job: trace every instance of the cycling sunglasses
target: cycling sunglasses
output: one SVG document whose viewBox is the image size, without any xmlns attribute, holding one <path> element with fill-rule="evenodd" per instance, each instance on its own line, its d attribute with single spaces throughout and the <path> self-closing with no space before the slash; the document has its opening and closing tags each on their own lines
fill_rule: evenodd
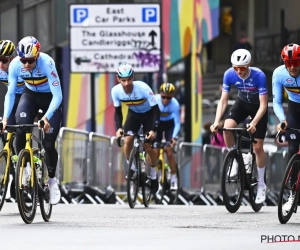
<svg viewBox="0 0 300 250">
<path fill-rule="evenodd" d="M 296 67 L 300 66 L 300 60 L 285 60 L 284 63 L 286 67 L 293 67 L 291 66 Z"/>
<path fill-rule="evenodd" d="M 0 62 L 2 62 L 2 64 L 6 64 L 9 60 L 10 59 L 4 58 L 0 58 Z"/>
<path fill-rule="evenodd" d="M 29 59 L 20 59 L 21 63 L 24 64 L 28 63 L 29 65 L 34 63 L 36 60 L 35 58 L 31 58 Z"/>
<path fill-rule="evenodd" d="M 243 72 L 246 71 L 246 70 L 248 66 L 233 66 L 233 68 L 235 71 L 239 71 Z"/>
<path fill-rule="evenodd" d="M 163 99 L 171 100 L 172 98 L 173 97 L 165 96 L 161 96 L 162 100 Z"/>
</svg>

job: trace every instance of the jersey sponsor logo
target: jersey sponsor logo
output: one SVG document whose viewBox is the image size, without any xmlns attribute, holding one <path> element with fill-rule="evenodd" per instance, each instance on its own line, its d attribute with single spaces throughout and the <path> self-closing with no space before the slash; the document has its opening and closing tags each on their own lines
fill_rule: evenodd
<svg viewBox="0 0 300 250">
<path fill-rule="evenodd" d="M 54 86 L 58 86 L 59 84 L 59 82 L 57 81 L 55 81 L 51 84 Z"/>
<path fill-rule="evenodd" d="M 51 75 L 56 78 L 57 78 L 57 76 L 55 72 L 53 71 L 52 70 Z"/>
<path fill-rule="evenodd" d="M 37 70 L 37 73 L 41 73 L 41 71 L 39 67 Z"/>
<path fill-rule="evenodd" d="M 290 134 L 290 138 L 292 139 L 296 139 L 296 135 L 294 134 Z"/>
<path fill-rule="evenodd" d="M 151 102 L 156 102 L 156 98 L 154 96 L 151 100 Z"/>
<path fill-rule="evenodd" d="M 290 78 L 289 78 L 285 80 L 290 83 L 294 81 Z"/>
<path fill-rule="evenodd" d="M 25 73 L 23 72 L 27 72 L 28 71 L 24 68 L 22 68 L 21 71 L 21 72 Z"/>
<path fill-rule="evenodd" d="M 50 62 L 47 64 L 51 69 L 53 66 L 53 65 L 52 61 L 48 61 Z"/>
<path fill-rule="evenodd" d="M 25 112 L 21 112 L 20 115 L 20 117 L 26 117 L 27 115 Z"/>
<path fill-rule="evenodd" d="M 5 76 L 6 74 L 3 70 L 1 73 L 2 76 Z"/>
<path fill-rule="evenodd" d="M 237 85 L 241 84 L 241 82 L 236 82 L 236 86 Z"/>
<path fill-rule="evenodd" d="M 149 95 L 151 96 L 155 95 L 151 92 L 149 92 Z"/>
</svg>

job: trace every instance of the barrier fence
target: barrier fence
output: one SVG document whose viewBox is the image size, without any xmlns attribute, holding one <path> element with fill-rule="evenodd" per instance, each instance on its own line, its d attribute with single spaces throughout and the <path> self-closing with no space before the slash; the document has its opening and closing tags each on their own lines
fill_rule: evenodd
<svg viewBox="0 0 300 250">
<path fill-rule="evenodd" d="M 74 193 L 78 192 L 78 196 L 75 200 L 70 198 L 68 202 L 78 203 L 82 202 L 86 199 L 93 203 L 103 203 L 107 200 L 113 203 L 123 203 L 124 199 L 119 198 L 126 193 L 126 182 L 124 178 L 127 168 L 127 164 L 123 153 L 123 149 L 117 146 L 115 137 L 111 137 L 96 133 L 66 128 L 61 128 L 57 142 L 58 154 L 59 154 L 57 170 L 57 175 L 62 185 L 65 185 Z M 191 200 L 182 202 L 185 204 L 196 204 L 216 205 L 222 201 L 220 186 L 221 171 L 223 161 L 227 153 L 227 149 L 211 145 L 203 145 L 195 143 L 180 142 L 176 157 L 180 175 L 180 181 L 179 185 L 183 191 L 194 195 L 189 195 Z M 267 161 L 266 165 L 266 169 L 268 193 L 269 200 L 265 204 L 277 205 L 277 197 L 279 192 L 281 181 L 286 165 L 285 160 L 286 154 L 286 150 L 275 150 L 273 144 L 271 148 L 266 145 L 265 149 Z M 95 193 L 93 197 L 82 193 L 88 188 L 92 188 Z M 113 198 L 111 193 L 115 193 L 117 197 Z"/>
</svg>

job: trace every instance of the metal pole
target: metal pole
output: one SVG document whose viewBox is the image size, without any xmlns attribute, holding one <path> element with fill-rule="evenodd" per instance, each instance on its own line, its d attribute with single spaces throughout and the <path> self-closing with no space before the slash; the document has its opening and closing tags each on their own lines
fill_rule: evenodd
<svg viewBox="0 0 300 250">
<path fill-rule="evenodd" d="M 95 73 L 91 73 L 91 84 L 90 91 L 91 109 L 91 132 L 96 132 L 96 123 L 95 108 L 96 104 L 95 97 Z"/>
</svg>

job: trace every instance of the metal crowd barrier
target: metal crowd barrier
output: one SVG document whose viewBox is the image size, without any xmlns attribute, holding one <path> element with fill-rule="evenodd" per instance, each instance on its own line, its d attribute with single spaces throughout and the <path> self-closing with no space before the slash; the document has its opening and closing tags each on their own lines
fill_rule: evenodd
<svg viewBox="0 0 300 250">
<path fill-rule="evenodd" d="M 57 142 L 58 154 L 59 154 L 57 170 L 57 175 L 61 184 L 67 186 L 73 194 L 79 194 L 68 201 L 74 203 L 81 203 L 85 200 L 94 204 L 104 204 L 106 199 L 119 204 L 123 204 L 126 197 L 126 182 L 124 178 L 127 168 L 126 160 L 123 153 L 123 149 L 118 147 L 115 142 L 116 138 L 100 134 L 79 130 L 66 128 L 61 128 Z M 227 153 L 227 149 L 211 145 L 203 145 L 195 143 L 180 142 L 178 148 L 177 156 L 176 156 L 180 174 L 180 181 L 179 185 L 183 191 L 179 196 L 179 201 L 183 204 L 190 205 L 194 204 L 215 205 L 221 204 L 222 200 L 220 184 L 222 167 L 223 161 Z M 266 167 L 268 194 L 268 200 L 267 204 L 277 205 L 277 198 L 286 164 L 285 162 L 286 150 L 266 151 L 267 162 Z M 108 199 L 108 193 L 116 193 L 116 201 L 110 197 Z M 189 192 L 186 198 L 184 192 Z"/>
</svg>

